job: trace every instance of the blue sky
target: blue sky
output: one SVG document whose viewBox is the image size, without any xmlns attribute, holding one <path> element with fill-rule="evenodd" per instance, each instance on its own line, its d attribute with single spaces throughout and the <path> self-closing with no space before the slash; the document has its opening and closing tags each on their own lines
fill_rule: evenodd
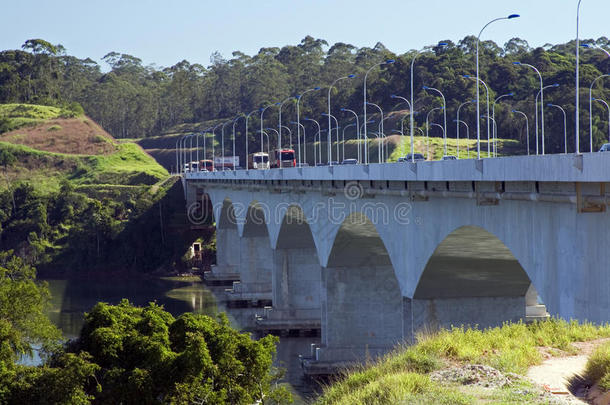
<svg viewBox="0 0 610 405">
<path fill-rule="evenodd" d="M 483 38 L 493 40 L 502 45 L 513 36 L 525 39 L 533 46 L 567 42 L 575 37 L 576 0 L 514 0 L 510 1 L 480 0 L 441 1 L 387 0 L 380 1 L 312 0 L 226 0 L 222 1 L 192 0 L 159 1 L 155 0 L 109 0 L 101 1 L 79 0 L 6 0 L 2 6 L 3 19 L 0 28 L 0 49 L 17 49 L 29 38 L 43 38 L 55 44 L 62 43 L 70 55 L 97 60 L 110 51 L 130 54 L 141 58 L 146 65 L 170 66 L 182 60 L 208 65 L 212 52 L 218 51 L 227 59 L 235 49 L 248 54 L 255 54 L 262 47 L 280 46 L 299 43 L 306 35 L 324 39 L 330 43 L 344 42 L 359 46 L 373 46 L 379 41 L 394 52 L 401 53 L 446 39 L 457 41 L 467 35 L 476 34 L 491 19 L 513 13 L 522 14 L 520 19 L 495 23 L 486 29 Z M 610 37 L 610 0 L 581 0 L 581 38 Z"/>
</svg>

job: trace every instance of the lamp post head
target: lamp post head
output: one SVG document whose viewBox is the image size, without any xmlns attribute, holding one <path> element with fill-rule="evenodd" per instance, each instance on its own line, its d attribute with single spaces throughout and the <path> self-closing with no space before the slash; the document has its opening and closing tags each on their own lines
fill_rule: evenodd
<svg viewBox="0 0 610 405">
<path fill-rule="evenodd" d="M 329 116 L 329 114 L 325 113 L 320 114 L 323 116 Z"/>
<path fill-rule="evenodd" d="M 355 74 L 351 74 L 346 77 L 348 78 L 354 78 L 357 76 Z"/>
<path fill-rule="evenodd" d="M 579 45 L 584 48 L 591 48 L 590 44 L 582 43 Z"/>
<path fill-rule="evenodd" d="M 551 103 L 549 103 L 548 102 L 547 107 L 552 107 L 555 105 Z"/>
<path fill-rule="evenodd" d="M 442 47 L 448 46 L 448 43 L 444 42 L 439 42 L 437 45 L 437 46 Z"/>
<path fill-rule="evenodd" d="M 312 89 L 315 90 L 316 90 L 316 91 L 321 89 L 321 87 L 316 87 Z"/>
<path fill-rule="evenodd" d="M 391 59 L 387 60 L 383 63 L 386 64 L 391 64 L 395 63 L 395 60 L 394 59 Z"/>
<path fill-rule="evenodd" d="M 520 65 L 523 63 L 519 62 L 513 62 L 514 65 Z"/>
<path fill-rule="evenodd" d="M 340 111 L 344 112 L 347 110 L 345 108 L 341 108 Z"/>
<path fill-rule="evenodd" d="M 592 101 L 597 101 L 597 99 L 595 98 L 591 98 Z"/>
<path fill-rule="evenodd" d="M 278 102 L 274 104 L 274 105 L 278 106 L 282 104 L 281 102 Z"/>
<path fill-rule="evenodd" d="M 515 95 L 514 92 L 511 92 L 506 95 L 511 97 Z"/>
<path fill-rule="evenodd" d="M 471 78 L 471 76 L 469 75 L 462 75 L 463 78 Z"/>
<path fill-rule="evenodd" d="M 520 17 L 520 15 L 518 14 L 512 14 L 508 16 L 507 19 L 512 19 Z"/>
<path fill-rule="evenodd" d="M 512 113 L 516 113 L 517 111 L 518 110 L 513 110 L 515 109 L 511 110 Z"/>
<path fill-rule="evenodd" d="M 391 97 L 390 98 L 394 99 L 398 97 L 397 96 L 393 94 L 389 96 Z"/>
<path fill-rule="evenodd" d="M 553 87 L 557 87 L 561 86 L 557 83 L 556 83 L 551 86 Z"/>
<path fill-rule="evenodd" d="M 469 100 L 471 101 L 469 102 L 476 103 L 477 100 L 476 99 L 472 99 L 473 100 Z"/>
<path fill-rule="evenodd" d="M 294 125 L 295 124 L 299 124 L 295 121 L 290 121 L 289 123 Z"/>
<path fill-rule="evenodd" d="M 423 88 L 422 86 L 423 90 L 428 90 L 431 88 L 427 86 L 423 86 Z"/>
</svg>

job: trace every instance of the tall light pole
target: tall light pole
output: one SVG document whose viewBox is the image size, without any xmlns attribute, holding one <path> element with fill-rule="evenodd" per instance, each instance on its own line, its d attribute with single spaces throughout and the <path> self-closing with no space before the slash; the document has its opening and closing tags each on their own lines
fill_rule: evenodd
<svg viewBox="0 0 610 405">
<path fill-rule="evenodd" d="M 319 139 L 319 147 L 318 145 L 319 151 L 319 159 L 320 163 L 322 162 L 321 157 L 321 130 L 319 122 L 314 119 L 306 118 L 303 119 L 306 121 L 310 121 L 314 123 L 317 127 L 318 131 L 317 132 L 317 136 Z M 314 136 L 314 141 L 313 145 L 314 151 L 315 153 L 315 140 L 316 136 Z M 314 165 L 315 167 L 316 163 L 314 160 Z"/>
<path fill-rule="evenodd" d="M 525 66 L 530 68 L 534 70 L 538 74 L 540 82 L 540 86 L 541 108 L 541 130 L 542 146 L 542 153 L 544 156 L 544 138 L 545 140 L 544 133 L 544 89 L 542 76 L 538 69 L 530 64 L 518 62 L 513 62 L 513 64 L 520 66 Z M 536 124 L 536 133 L 538 130 L 538 124 Z M 536 109 L 538 108 L 538 104 L 536 102 Z"/>
<path fill-rule="evenodd" d="M 300 130 L 302 125 L 300 123 L 300 107 L 299 107 L 302 97 L 309 92 L 320 90 L 320 87 L 315 87 L 304 91 L 304 92 L 299 95 L 296 96 L 296 101 L 297 121 L 298 125 L 297 126 L 298 137 L 300 137 Z M 306 150 L 304 147 L 304 159 L 306 162 Z M 303 140 L 305 141 L 305 136 L 304 134 Z M 300 157 L 300 153 L 299 151 L 299 155 Z"/>
<path fill-rule="evenodd" d="M 469 158 L 469 144 L 468 146 L 469 138 L 469 128 L 468 124 L 465 121 L 457 119 L 452 121 L 455 122 L 456 122 L 456 126 L 459 127 L 461 123 L 462 124 L 465 125 L 467 133 L 467 141 L 466 145 L 467 151 L 467 158 Z M 459 160 L 459 141 L 458 144 L 457 153 L 457 157 Z"/>
<path fill-rule="evenodd" d="M 425 48 L 416 53 L 412 59 L 410 69 L 410 108 L 414 108 L 414 65 L 416 58 L 422 53 L 429 49 Z M 414 118 L 412 113 L 410 119 L 410 130 L 411 156 L 412 162 L 415 162 L 413 153 L 414 149 Z M 436 46 L 443 47 L 449 45 L 444 42 L 439 42 Z"/>
<path fill-rule="evenodd" d="M 353 126 L 356 127 L 356 123 L 351 123 L 353 124 L 349 124 L 343 127 L 342 132 L 342 151 L 343 159 L 341 160 L 345 160 L 345 130 L 348 128 Z"/>
<path fill-rule="evenodd" d="M 380 110 L 381 115 L 380 124 L 380 130 L 383 134 L 383 124 L 384 118 L 383 111 L 380 106 L 374 103 L 366 102 L 365 105 L 370 105 L 375 107 Z M 380 164 L 381 162 L 381 149 L 379 148 L 383 148 L 383 144 L 379 144 L 378 147 L 378 160 Z M 365 130 L 365 136 L 366 134 L 366 128 Z M 381 140 L 381 137 L 377 138 Z"/>
<path fill-rule="evenodd" d="M 480 118 L 487 118 L 485 119 L 489 120 L 491 119 L 493 127 L 492 131 L 496 131 L 497 129 L 497 125 L 495 119 L 494 119 L 488 115 L 484 115 Z M 495 151 L 493 156 L 496 157 Z M 496 149 L 494 144 L 494 150 Z"/>
<path fill-rule="evenodd" d="M 215 164 L 214 160 L 215 158 L 215 130 L 222 125 L 224 124 L 222 123 L 220 123 L 218 124 L 212 128 L 212 165 L 215 169 L 214 163 Z"/>
<path fill-rule="evenodd" d="M 530 151 L 529 132 L 529 121 L 527 116 L 524 112 L 516 110 L 512 110 L 512 113 L 520 114 L 525 118 L 526 122 L 526 127 L 527 151 L 527 155 L 530 155 Z"/>
<path fill-rule="evenodd" d="M 274 103 L 276 104 L 271 104 L 263 108 L 261 108 L 260 120 L 260 124 L 261 142 L 261 153 L 263 153 L 263 134 L 265 133 L 264 130 L 264 123 L 263 119 L 264 113 L 267 109 L 275 105 L 279 105 L 281 103 Z"/>
<path fill-rule="evenodd" d="M 517 14 L 511 14 L 510 16 L 504 17 L 494 19 L 487 23 L 481 30 L 477 38 L 476 53 L 476 108 L 476 115 L 477 137 L 477 158 L 480 159 L 480 105 L 479 82 L 480 78 L 479 65 L 479 49 L 480 39 L 481 35 L 487 26 L 497 21 L 517 18 L 520 16 Z M 489 120 L 487 121 L 488 131 L 489 136 Z M 487 111 L 487 115 L 489 116 L 489 111 Z M 489 138 L 488 140 L 488 149 L 489 147 Z M 488 157 L 489 155 L 489 149 L 488 151 Z"/>
<path fill-rule="evenodd" d="M 492 107 L 492 117 L 495 121 L 495 106 L 497 102 L 501 99 L 506 97 L 510 97 L 514 96 L 514 95 L 515 94 L 512 92 L 498 96 L 493 102 Z M 496 149 L 497 138 L 498 136 L 496 132 L 494 131 L 493 137 L 494 141 L 494 155 L 498 154 L 497 153 Z"/>
<path fill-rule="evenodd" d="M 245 149 L 246 157 L 245 155 L 246 163 L 245 161 L 246 167 L 246 171 L 249 170 L 248 163 L 248 144 L 249 140 L 248 131 L 248 123 L 250 116 L 260 110 L 256 109 L 258 110 L 253 110 L 253 111 L 246 115 L 245 124 Z M 261 133 L 261 137 L 262 139 L 262 135 Z"/>
<path fill-rule="evenodd" d="M 606 101 L 601 99 L 595 98 L 593 100 L 601 103 L 605 105 L 608 110 L 608 142 L 610 142 L 610 107 Z"/>
<path fill-rule="evenodd" d="M 267 141 L 268 149 L 267 154 L 269 158 L 270 154 L 270 139 L 268 133 L 263 130 L 258 130 L 257 132 L 261 134 L 261 142 L 263 139 L 263 135 L 267 137 Z M 262 142 L 261 144 L 261 152 L 262 154 L 264 149 L 264 145 Z M 264 164 L 264 161 L 263 162 Z"/>
<path fill-rule="evenodd" d="M 364 138 L 364 164 L 369 164 L 369 155 L 368 136 L 364 135 L 362 130 L 365 129 L 366 125 L 375 122 L 375 120 L 370 120 L 366 122 L 364 122 L 361 126 L 361 134 Z"/>
<path fill-rule="evenodd" d="M 443 101 L 444 123 L 444 156 L 447 156 L 447 134 L 446 136 L 447 128 L 447 123 L 446 110 L 447 112 L 446 100 L 444 94 L 439 90 L 438 89 L 426 86 L 423 86 L 423 90 L 427 90 L 434 91 L 441 95 Z"/>
<path fill-rule="evenodd" d="M 357 159 L 359 163 L 362 162 L 361 157 L 360 133 L 360 129 L 359 120 L 358 116 L 356 112 L 350 109 L 341 108 L 342 113 L 343 112 L 348 112 L 354 115 L 356 123 L 357 142 Z"/>
<path fill-rule="evenodd" d="M 579 146 L 579 50 L 580 46 L 579 41 L 579 25 L 580 5 L 582 0 L 579 0 L 577 5 L 576 28 L 576 63 L 575 86 L 575 132 L 576 144 L 575 153 L 578 154 L 580 153 Z"/>
<path fill-rule="evenodd" d="M 337 118 L 333 115 L 325 113 L 322 113 L 322 116 L 328 117 L 330 122 L 330 119 L 333 119 L 335 123 L 335 127 L 329 130 L 330 135 L 326 138 L 330 140 L 331 144 L 332 142 L 332 129 L 336 129 L 336 133 L 337 135 L 336 139 L 337 145 L 337 162 L 339 158 L 339 127 Z M 329 155 L 329 165 L 332 165 L 332 151 L 332 147 L 328 147 L 328 151 L 331 155 Z"/>
<path fill-rule="evenodd" d="M 332 151 L 332 145 L 331 147 L 332 142 L 331 113 L 331 103 L 330 99 L 332 90 L 336 83 L 342 80 L 350 78 L 354 78 L 357 77 L 353 74 L 351 74 L 346 76 L 338 78 L 332 82 L 328 89 L 328 95 L 327 99 L 328 105 L 328 127 L 329 129 L 327 137 L 328 141 L 328 147 L 329 165 L 332 166 L 332 159 L 330 158 Z M 339 154 L 338 129 L 337 130 L 337 155 Z M 337 126 L 338 128 L 338 123 Z"/>
<path fill-rule="evenodd" d="M 368 69 L 365 74 L 363 84 L 363 117 L 364 135 L 368 143 L 367 128 L 367 92 L 366 87 L 367 81 L 367 77 L 370 71 L 375 68 L 384 65 L 396 63 L 394 59 L 390 59 L 381 63 L 377 63 Z"/>
<path fill-rule="evenodd" d="M 476 99 L 472 99 L 474 100 L 469 100 L 460 104 L 457 109 L 456 119 L 455 122 L 457 122 L 456 128 L 457 146 L 457 156 L 459 160 L 459 155 L 460 149 L 459 151 L 460 127 L 460 111 L 462 107 L 468 104 L 472 103 L 476 103 Z M 468 125 L 464 122 L 464 125 L 465 123 L 468 129 Z M 469 133 L 469 128 L 468 131 Z M 467 146 L 468 148 L 468 143 Z"/>
<path fill-rule="evenodd" d="M 486 94 L 487 114 L 485 115 L 489 116 L 489 111 L 490 99 L 489 88 L 485 82 L 481 79 L 477 79 L 469 75 L 463 75 L 462 77 L 470 79 L 475 80 L 479 83 L 483 84 L 486 90 Z M 490 155 L 490 131 L 489 120 L 487 120 L 487 140 L 488 158 Z M 478 127 L 477 129 L 477 159 L 480 159 L 480 132 Z M 481 115 L 477 110 L 477 121 Z M 478 92 L 478 85 L 477 87 L 477 94 Z M 478 101 L 477 104 L 478 107 Z M 478 126 L 478 122 L 477 125 Z"/>
<path fill-rule="evenodd" d="M 233 122 L 233 120 L 231 120 L 224 123 L 221 128 L 221 156 L 223 168 L 224 171 L 225 165 L 225 161 L 224 156 L 225 151 L 224 144 L 224 132 L 225 126 Z"/>
<path fill-rule="evenodd" d="M 535 101 L 536 108 L 537 110 L 538 102 L 538 97 L 542 97 L 543 91 L 548 88 L 554 88 L 559 87 L 559 84 L 555 83 L 555 84 L 545 86 L 537 93 Z M 545 153 L 545 143 L 544 132 L 542 132 L 541 145 L 542 151 L 542 155 L 546 154 Z M 542 128 L 544 128 L 544 117 L 542 114 L 541 118 L 542 124 Z"/>
<path fill-rule="evenodd" d="M 593 135 L 592 114 L 592 106 L 593 104 L 592 89 L 595 84 L 598 80 L 603 78 L 606 77 L 610 77 L 610 74 L 604 74 L 595 78 L 592 82 L 590 86 L 589 93 L 589 104 L 590 109 L 589 113 L 590 117 L 589 116 L 590 126 L 590 150 L 592 153 L 593 149 Z"/>
<path fill-rule="evenodd" d="M 550 103 L 546 105 L 549 107 L 553 107 L 557 108 L 561 111 L 563 115 L 564 129 L 564 153 L 567 154 L 567 124 L 566 113 L 564 109 L 560 106 L 555 104 Z"/>
<path fill-rule="evenodd" d="M 439 110 L 443 108 L 441 107 L 437 107 L 432 109 L 427 113 L 426 118 L 426 160 L 428 160 L 429 156 L 429 126 L 430 126 L 429 122 L 429 118 L 430 114 L 436 110 Z"/>
<path fill-rule="evenodd" d="M 290 121 L 290 124 L 296 125 L 298 129 L 297 135 L 298 153 L 298 158 L 299 166 L 300 168 L 302 164 L 301 155 L 301 141 L 299 137 L 300 137 L 300 129 L 304 130 L 303 131 L 303 146 L 305 152 L 305 146 L 306 134 L 304 126 L 299 122 L 295 121 Z M 306 155 L 304 156 L 305 160 L 306 160 Z"/>
<path fill-rule="evenodd" d="M 285 103 L 289 101 L 294 100 L 297 98 L 292 96 L 291 96 L 279 103 L 279 107 L 278 128 L 278 132 L 279 136 L 278 141 L 278 149 L 282 149 L 283 148 L 281 140 L 282 132 L 282 108 L 284 104 Z"/>
<path fill-rule="evenodd" d="M 234 119 L 232 128 L 233 142 L 233 159 L 235 159 L 235 140 L 236 136 L 235 131 L 235 126 L 238 120 L 244 116 L 242 115 L 239 116 Z M 235 165 L 233 165 L 233 169 L 235 172 L 236 168 Z M 246 157 L 246 163 L 247 161 L 247 155 Z"/>
<path fill-rule="evenodd" d="M 393 94 L 389 96 L 393 99 L 398 99 L 403 101 L 408 104 L 409 110 L 409 115 L 412 117 L 414 114 L 412 103 L 404 97 Z M 404 121 L 404 117 L 401 121 L 401 133 L 403 137 L 404 135 L 404 127 L 403 129 Z M 413 137 L 411 133 L 411 153 L 413 153 Z M 414 158 L 415 157 L 411 156 L 412 160 L 412 162 L 414 162 Z"/>
</svg>

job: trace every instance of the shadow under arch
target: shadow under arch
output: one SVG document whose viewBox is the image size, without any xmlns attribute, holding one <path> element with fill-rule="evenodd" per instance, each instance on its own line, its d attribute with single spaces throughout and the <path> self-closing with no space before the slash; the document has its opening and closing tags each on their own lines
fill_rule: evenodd
<svg viewBox="0 0 610 405">
<path fill-rule="evenodd" d="M 377 356 L 385 353 L 404 340 L 405 324 L 405 309 L 398 281 L 387 250 L 374 225 L 364 213 L 352 213 L 344 221 L 338 231 L 332 247 L 327 267 L 323 269 L 322 279 L 323 287 L 322 312 L 322 343 L 326 346 L 321 360 L 343 361 L 362 360 L 368 355 Z"/>
<path fill-rule="evenodd" d="M 529 298 L 527 304 L 537 305 L 537 291 L 533 288 L 529 276 L 510 250 L 500 239 L 484 229 L 477 226 L 462 226 L 451 232 L 437 247 L 429 259 L 420 277 L 413 296 L 414 329 L 425 327 L 432 328 L 466 325 L 484 327 L 498 326 L 507 321 L 518 321 L 526 318 L 526 294 Z"/>
<path fill-rule="evenodd" d="M 221 209 L 220 210 L 219 218 L 216 219 L 216 227 L 219 229 L 237 229 L 237 221 L 233 204 L 231 200 L 228 197 L 223 200 Z"/>
<path fill-rule="evenodd" d="M 267 219 L 270 213 L 266 212 L 266 205 L 262 204 L 255 200 L 247 207 L 242 235 L 244 237 L 265 237 L 269 238 L 269 234 L 267 224 Z"/>
<path fill-rule="evenodd" d="M 286 208 L 280 227 L 276 247 L 273 252 L 272 290 L 273 294 L 273 310 L 269 316 L 270 320 L 285 320 L 292 319 L 298 322 L 319 328 L 320 316 L 320 296 L 321 268 L 316 247 L 311 229 L 306 219 L 304 212 L 298 204 L 292 204 Z"/>
</svg>

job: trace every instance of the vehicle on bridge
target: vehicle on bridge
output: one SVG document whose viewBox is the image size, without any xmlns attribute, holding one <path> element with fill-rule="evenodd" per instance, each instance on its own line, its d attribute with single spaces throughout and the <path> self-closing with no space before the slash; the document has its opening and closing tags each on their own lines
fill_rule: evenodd
<svg viewBox="0 0 610 405">
<path fill-rule="evenodd" d="M 269 157 L 268 153 L 262 152 L 257 152 L 248 155 L 248 159 L 247 164 L 248 169 L 263 170 L 270 168 Z"/>
<path fill-rule="evenodd" d="M 421 161 L 425 160 L 424 156 L 422 154 L 416 153 L 412 154 L 410 153 L 403 157 L 399 157 L 398 160 L 398 162 L 409 162 L 413 160 L 416 161 Z"/>
<path fill-rule="evenodd" d="M 214 164 L 212 160 L 208 159 L 204 159 L 199 161 L 199 170 L 202 171 L 214 171 Z"/>
<path fill-rule="evenodd" d="M 601 150 L 600 148 L 599 152 L 610 152 L 610 143 L 604 143 L 606 144 L 602 145 Z"/>
<path fill-rule="evenodd" d="M 199 165 L 197 161 L 193 161 L 184 164 L 184 171 L 187 172 L 194 172 L 198 171 L 198 169 Z"/>
<path fill-rule="evenodd" d="M 296 167 L 295 151 L 292 149 L 277 149 L 273 151 L 272 156 L 270 156 L 270 167 L 273 168 Z"/>
<path fill-rule="evenodd" d="M 442 157 L 442 160 L 457 160 L 457 157 L 453 155 L 446 155 Z"/>
</svg>

